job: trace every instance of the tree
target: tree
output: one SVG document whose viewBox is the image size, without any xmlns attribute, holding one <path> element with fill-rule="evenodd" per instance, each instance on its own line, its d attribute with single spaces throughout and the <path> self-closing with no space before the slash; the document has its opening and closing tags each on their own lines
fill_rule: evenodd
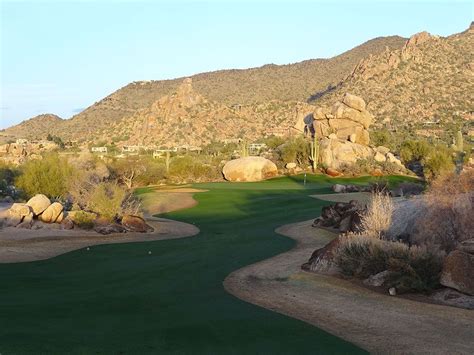
<svg viewBox="0 0 474 355">
<path fill-rule="evenodd" d="M 64 159 L 61 159 L 56 153 L 42 157 L 44 158 L 40 160 L 30 160 L 23 165 L 21 169 L 21 175 L 15 180 L 16 186 L 22 190 L 29 196 L 41 193 L 46 195 L 51 198 L 56 197 L 64 197 L 68 191 L 69 183 L 75 172 L 74 168 Z"/>
<path fill-rule="evenodd" d="M 147 170 L 147 166 L 146 162 L 138 157 L 129 157 L 125 159 L 118 159 L 112 164 L 112 168 L 118 180 L 125 185 L 128 189 L 132 189 L 137 178 Z"/>
</svg>

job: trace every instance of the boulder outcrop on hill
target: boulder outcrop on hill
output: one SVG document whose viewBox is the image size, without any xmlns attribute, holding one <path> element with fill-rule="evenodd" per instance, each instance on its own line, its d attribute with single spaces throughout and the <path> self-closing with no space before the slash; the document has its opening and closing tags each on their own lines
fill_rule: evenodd
<svg viewBox="0 0 474 355">
<path fill-rule="evenodd" d="M 305 117 L 304 122 L 306 126 L 305 130 L 318 139 L 320 143 L 320 163 L 327 168 L 336 169 L 340 168 L 341 166 L 354 164 L 361 159 L 373 159 L 380 163 L 387 161 L 398 165 L 400 169 L 404 169 L 400 160 L 393 155 L 388 148 L 384 147 L 373 148 L 369 146 L 370 142 L 370 138 L 368 129 L 375 119 L 372 114 L 366 110 L 366 102 L 360 97 L 346 93 L 342 99 L 334 104 L 330 107 L 320 107 L 315 110 L 313 114 Z"/>
<path fill-rule="evenodd" d="M 236 182 L 242 182 L 261 181 L 275 176 L 279 173 L 277 167 L 271 160 L 261 157 L 253 157 L 245 157 L 228 161 L 223 168 L 223 174 L 226 180 Z"/>
</svg>

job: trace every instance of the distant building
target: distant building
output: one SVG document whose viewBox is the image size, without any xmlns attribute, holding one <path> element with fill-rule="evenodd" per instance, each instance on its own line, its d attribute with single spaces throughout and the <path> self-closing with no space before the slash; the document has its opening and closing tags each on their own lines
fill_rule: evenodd
<svg viewBox="0 0 474 355">
<path fill-rule="evenodd" d="M 176 152 L 177 150 L 176 148 L 173 148 L 169 149 L 156 149 L 153 153 L 153 158 L 155 159 L 164 156 L 167 152 L 171 153 L 172 152 Z"/>
<path fill-rule="evenodd" d="M 102 146 L 98 147 L 93 147 L 91 148 L 91 152 L 96 153 L 107 153 L 108 149 L 106 148 L 108 147 Z"/>
<path fill-rule="evenodd" d="M 258 155 L 261 151 L 263 149 L 267 148 L 267 145 L 263 143 L 251 143 L 253 144 L 249 144 L 248 148 L 249 150 L 249 154 L 252 155 Z"/>
<path fill-rule="evenodd" d="M 131 146 L 123 146 L 122 148 L 122 152 L 125 153 L 138 153 L 140 150 L 141 146 L 135 145 Z"/>
</svg>

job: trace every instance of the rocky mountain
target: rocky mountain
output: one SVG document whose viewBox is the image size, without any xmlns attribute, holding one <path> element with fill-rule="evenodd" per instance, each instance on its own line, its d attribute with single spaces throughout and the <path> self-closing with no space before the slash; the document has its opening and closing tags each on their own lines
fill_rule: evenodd
<svg viewBox="0 0 474 355">
<path fill-rule="evenodd" d="M 236 136 L 235 132 L 252 131 L 253 127 L 246 126 L 249 121 L 265 127 L 274 118 L 280 123 L 290 117 L 295 118 L 295 102 L 307 102 L 317 93 L 336 84 L 350 74 L 356 64 L 366 56 L 383 52 L 386 47 L 393 49 L 401 47 L 405 40 L 396 36 L 373 39 L 338 56 L 328 59 L 315 59 L 287 65 L 266 65 L 262 67 L 242 70 L 227 70 L 198 74 L 191 77 L 194 90 L 208 100 L 211 106 L 219 112 L 218 116 L 205 118 L 211 122 L 219 122 L 219 118 L 227 115 L 244 120 L 239 124 L 217 126 L 215 130 L 222 131 L 223 135 Z M 120 127 L 125 131 L 113 135 L 116 139 L 131 136 L 119 121 L 127 119 L 129 123 L 132 116 L 137 117 L 156 107 L 156 103 L 165 95 L 171 96 L 175 95 L 184 78 L 180 78 L 172 80 L 133 82 L 113 93 L 75 116 L 52 127 L 48 125 L 32 130 L 24 123 L 0 132 L 0 138 L 10 135 L 18 137 L 34 134 L 39 138 L 51 133 L 64 139 L 101 140 L 111 136 L 104 136 L 105 132 L 109 134 L 111 125 Z M 203 116 L 208 108 L 200 102 L 194 109 L 194 115 Z M 171 131 L 167 128 L 170 138 L 176 139 L 170 133 L 174 130 L 178 131 L 180 126 L 176 124 Z M 188 117 L 201 132 L 200 122 Z M 200 108 L 205 110 L 198 115 Z M 282 111 L 284 117 L 279 117 Z"/>
<path fill-rule="evenodd" d="M 317 103 L 319 106 L 337 100 L 347 91 L 365 98 L 368 108 L 375 116 L 379 127 L 383 126 L 394 128 L 408 127 L 412 128 L 435 127 L 442 130 L 453 124 L 466 126 L 474 120 L 474 28 L 472 24 L 468 30 L 445 38 L 422 32 L 411 37 L 401 48 L 393 50 L 388 49 L 375 55 L 370 55 L 359 62 L 350 75 L 336 87 L 323 93 Z"/>
</svg>

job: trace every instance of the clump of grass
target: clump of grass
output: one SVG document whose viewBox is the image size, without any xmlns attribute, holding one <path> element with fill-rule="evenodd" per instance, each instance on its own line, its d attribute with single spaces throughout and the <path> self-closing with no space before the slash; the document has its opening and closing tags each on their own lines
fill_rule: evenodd
<svg viewBox="0 0 474 355">
<path fill-rule="evenodd" d="M 383 235 L 389 228 L 391 224 L 393 211 L 394 211 L 394 205 L 391 198 L 388 194 L 379 191 L 372 194 L 370 201 L 365 212 L 361 216 L 360 228 L 363 234 L 370 237 L 381 239 Z"/>
</svg>

